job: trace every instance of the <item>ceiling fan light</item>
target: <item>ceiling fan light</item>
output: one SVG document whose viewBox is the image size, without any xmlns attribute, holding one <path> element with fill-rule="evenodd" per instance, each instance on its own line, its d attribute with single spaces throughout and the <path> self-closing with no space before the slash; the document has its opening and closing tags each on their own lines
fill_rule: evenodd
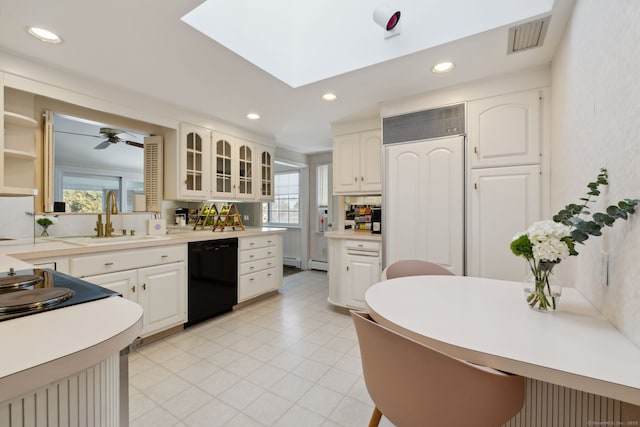
<svg viewBox="0 0 640 427">
<path fill-rule="evenodd" d="M 41 41 L 52 44 L 62 44 L 62 39 L 58 35 L 48 30 L 42 28 L 36 27 L 28 27 L 27 30 L 28 33 L 35 38 Z"/>
<path fill-rule="evenodd" d="M 246 115 L 247 119 L 252 120 L 258 120 L 260 119 L 260 115 L 257 113 L 251 112 L 253 113 L 249 113 Z"/>
</svg>

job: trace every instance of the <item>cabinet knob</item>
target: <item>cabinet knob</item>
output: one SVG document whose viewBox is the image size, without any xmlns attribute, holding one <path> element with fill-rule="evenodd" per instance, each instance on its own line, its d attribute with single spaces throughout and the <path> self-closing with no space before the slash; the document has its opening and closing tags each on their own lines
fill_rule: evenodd
<svg viewBox="0 0 640 427">
<path fill-rule="evenodd" d="M 364 181 L 364 179 L 362 175 L 361 177 L 361 181 Z"/>
<path fill-rule="evenodd" d="M 135 293 L 136 286 L 135 285 L 131 287 L 131 292 L 134 293 Z"/>
<path fill-rule="evenodd" d="M 358 178 L 356 177 L 358 176 L 354 177 L 354 181 L 357 182 Z"/>
</svg>

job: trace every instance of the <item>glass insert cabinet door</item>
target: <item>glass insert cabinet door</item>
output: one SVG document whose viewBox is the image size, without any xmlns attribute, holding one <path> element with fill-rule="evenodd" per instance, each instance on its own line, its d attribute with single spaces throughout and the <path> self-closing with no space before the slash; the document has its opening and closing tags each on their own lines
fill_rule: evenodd
<svg viewBox="0 0 640 427">
<path fill-rule="evenodd" d="M 273 195 L 272 168 L 272 157 L 271 152 L 263 151 L 261 157 L 261 195 L 265 197 L 270 197 Z"/>
<path fill-rule="evenodd" d="M 247 145 L 241 145 L 239 148 L 239 163 L 238 195 L 252 195 L 253 191 L 252 187 L 253 181 L 253 176 L 252 165 L 253 161 L 252 154 L 252 148 Z"/>
<path fill-rule="evenodd" d="M 216 167 L 215 188 L 215 192 L 218 194 L 229 195 L 233 195 L 232 178 L 232 146 L 230 142 L 224 139 L 220 139 L 216 141 L 215 163 Z"/>
<path fill-rule="evenodd" d="M 186 186 L 186 191 L 203 191 L 203 139 L 201 135 L 196 132 L 189 132 L 186 136 L 186 145 L 185 149 L 186 153 L 186 178 L 184 182 Z"/>
</svg>

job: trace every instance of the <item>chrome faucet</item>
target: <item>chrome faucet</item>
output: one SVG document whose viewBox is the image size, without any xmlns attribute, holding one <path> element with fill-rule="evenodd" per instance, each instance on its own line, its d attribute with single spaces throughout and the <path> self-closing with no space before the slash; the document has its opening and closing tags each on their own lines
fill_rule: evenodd
<svg viewBox="0 0 640 427">
<path fill-rule="evenodd" d="M 111 218 L 111 214 L 118 214 L 117 204 L 116 199 L 116 194 L 111 190 L 107 192 L 106 199 L 106 220 L 104 236 L 107 237 L 112 237 L 112 232 L 115 230 L 112 226 Z"/>
</svg>

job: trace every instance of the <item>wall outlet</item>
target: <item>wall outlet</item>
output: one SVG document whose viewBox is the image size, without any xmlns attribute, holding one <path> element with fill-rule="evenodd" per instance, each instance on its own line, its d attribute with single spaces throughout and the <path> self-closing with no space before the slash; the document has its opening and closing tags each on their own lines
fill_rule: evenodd
<svg viewBox="0 0 640 427">
<path fill-rule="evenodd" d="M 609 261 L 608 252 L 604 251 L 600 251 L 599 258 L 599 271 L 600 281 L 601 285 L 605 286 L 609 285 L 608 277 L 609 269 L 609 265 L 608 267 Z"/>
<path fill-rule="evenodd" d="M 243 221 L 249 221 L 249 215 L 244 215 L 243 217 Z"/>
</svg>

